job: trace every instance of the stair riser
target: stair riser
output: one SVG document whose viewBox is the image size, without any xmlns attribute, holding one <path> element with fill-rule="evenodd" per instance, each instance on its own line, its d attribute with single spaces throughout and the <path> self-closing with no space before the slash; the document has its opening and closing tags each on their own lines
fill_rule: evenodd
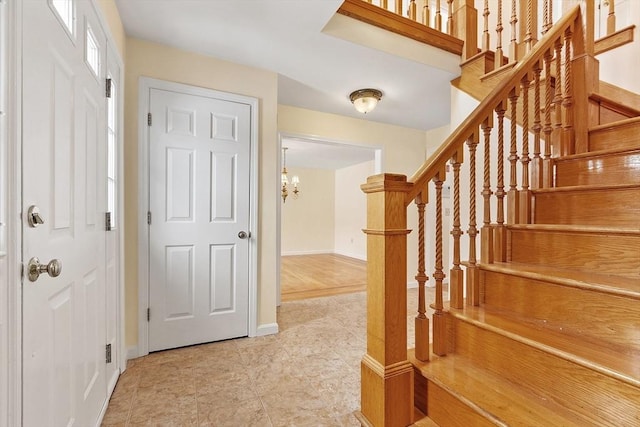
<svg viewBox="0 0 640 427">
<path fill-rule="evenodd" d="M 605 274 L 614 274 L 634 278 L 640 277 L 640 265 L 638 261 L 640 252 L 640 236 L 631 234 L 581 233 L 526 229 L 528 230 L 508 230 L 508 246 L 507 250 L 509 261 L 540 265 L 547 265 L 562 268 L 580 269 Z"/>
<path fill-rule="evenodd" d="M 604 185 L 627 184 L 640 184 L 640 151 L 634 151 L 632 152 L 618 153 L 599 157 L 583 158 L 560 160 L 556 161 L 556 187 L 584 185 Z"/>
<path fill-rule="evenodd" d="M 589 135 L 589 150 L 592 151 L 616 149 L 626 149 L 637 148 L 640 143 L 640 121 L 635 121 L 622 125 L 615 125 L 607 128 L 591 131 Z"/>
<path fill-rule="evenodd" d="M 637 227 L 640 223 L 640 185 L 639 187 L 618 189 L 613 188 L 593 190 L 550 192 L 536 194 L 534 198 L 534 224 L 562 224 Z"/>
<path fill-rule="evenodd" d="M 458 399 L 458 398 L 436 384 L 425 379 L 427 389 L 428 413 L 429 418 L 442 427 L 467 427 L 471 426 L 478 427 L 495 427 L 495 424 Z"/>
<path fill-rule="evenodd" d="M 484 303 L 486 307 L 512 312 L 516 315 L 525 317 L 540 326 L 552 327 L 561 324 L 564 333 L 607 346 L 611 345 L 640 352 L 637 327 L 640 323 L 640 301 L 606 293 L 576 288 L 529 278 L 491 271 L 481 271 L 481 285 L 484 290 Z"/>
<path fill-rule="evenodd" d="M 611 425 L 614 419 L 619 426 L 631 426 L 640 425 L 640 411 L 637 404 L 640 400 L 640 389 L 554 355 L 511 339 L 505 336 L 450 316 L 450 325 L 455 343 L 455 352 L 463 356 L 510 381 L 528 388 L 533 392 L 543 396 L 592 421 L 593 425 Z"/>
</svg>

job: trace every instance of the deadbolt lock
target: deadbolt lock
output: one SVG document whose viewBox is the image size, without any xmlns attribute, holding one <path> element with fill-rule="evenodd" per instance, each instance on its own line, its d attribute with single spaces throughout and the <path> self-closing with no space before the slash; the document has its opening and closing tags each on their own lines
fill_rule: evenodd
<svg viewBox="0 0 640 427">
<path fill-rule="evenodd" d="M 28 208 L 27 216 L 27 220 L 30 227 L 35 228 L 40 225 L 45 223 L 44 222 L 44 221 L 40 214 L 39 208 L 35 205 L 33 205 Z"/>
</svg>

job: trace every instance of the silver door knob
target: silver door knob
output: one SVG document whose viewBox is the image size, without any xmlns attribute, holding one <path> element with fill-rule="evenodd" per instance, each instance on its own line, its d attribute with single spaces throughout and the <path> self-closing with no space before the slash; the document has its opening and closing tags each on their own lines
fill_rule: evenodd
<svg viewBox="0 0 640 427">
<path fill-rule="evenodd" d="M 51 260 L 48 264 L 41 264 L 36 256 L 30 259 L 30 260 L 27 266 L 28 277 L 30 281 L 34 282 L 38 279 L 41 274 L 46 272 L 50 277 L 56 277 L 60 275 L 62 268 L 60 261 L 56 259 Z"/>
<path fill-rule="evenodd" d="M 251 236 L 251 234 L 244 231 L 241 231 L 238 233 L 238 237 L 241 239 L 245 239 Z"/>
</svg>

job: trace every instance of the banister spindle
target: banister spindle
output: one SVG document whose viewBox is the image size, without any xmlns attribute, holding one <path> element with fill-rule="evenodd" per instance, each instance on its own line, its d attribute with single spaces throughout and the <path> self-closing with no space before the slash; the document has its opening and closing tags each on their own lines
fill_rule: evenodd
<svg viewBox="0 0 640 427">
<path fill-rule="evenodd" d="M 562 58 L 561 54 L 562 52 L 562 39 L 558 38 L 554 44 L 555 54 L 554 58 L 555 64 L 555 87 L 553 103 L 554 105 L 554 131 L 552 137 L 552 146 L 554 149 L 554 154 L 559 155 L 560 151 L 562 130 Z"/>
<path fill-rule="evenodd" d="M 445 276 L 443 270 L 442 247 L 443 243 L 442 238 L 442 189 L 443 183 L 444 171 L 440 171 L 434 179 L 436 194 L 436 237 L 435 270 L 433 276 L 435 280 L 436 291 L 433 321 L 433 353 L 439 356 L 444 356 L 446 352 L 447 339 L 446 338 L 446 321 L 443 303 L 443 280 Z"/>
<path fill-rule="evenodd" d="M 403 6 L 403 0 L 396 0 L 395 3 L 395 13 L 398 15 L 403 16 L 403 10 L 402 4 Z"/>
<path fill-rule="evenodd" d="M 380 0 L 380 7 L 386 10 L 388 10 L 388 0 Z"/>
<path fill-rule="evenodd" d="M 416 0 L 410 0 L 409 6 L 408 9 L 408 16 L 411 20 L 416 21 L 417 17 L 417 7 L 415 1 Z"/>
<path fill-rule="evenodd" d="M 553 172 L 551 162 L 551 148 L 553 127 L 551 120 L 552 91 L 551 82 L 551 63 L 553 58 L 553 54 L 551 50 L 547 50 L 544 55 L 545 79 L 545 109 L 544 128 L 545 142 L 542 178 L 542 188 L 549 188 L 553 186 Z"/>
<path fill-rule="evenodd" d="M 447 32 L 449 35 L 453 35 L 454 31 L 453 22 L 453 0 L 447 0 L 448 9 L 447 11 L 448 15 L 447 22 Z M 437 4 L 439 4 L 439 0 L 438 0 Z M 440 30 L 439 26 L 437 29 Z"/>
<path fill-rule="evenodd" d="M 608 0 L 609 2 L 608 10 L 607 23 L 607 35 L 609 35 L 615 32 L 616 31 L 616 27 L 615 4 L 615 0 Z"/>
<path fill-rule="evenodd" d="M 431 21 L 430 17 L 429 0 L 425 0 L 424 2 L 422 14 L 422 21 L 425 26 L 429 27 L 430 25 L 430 21 Z"/>
<path fill-rule="evenodd" d="M 484 0 L 484 9 L 483 13 L 484 21 L 483 28 L 482 47 L 482 51 L 489 51 L 490 49 L 489 21 L 489 17 L 490 13 L 489 8 L 489 0 Z"/>
<path fill-rule="evenodd" d="M 534 65 L 534 124 L 532 129 L 534 134 L 534 144 L 532 164 L 532 180 L 531 185 L 532 189 L 539 189 L 543 187 L 542 174 L 541 140 L 541 131 L 542 127 L 541 122 L 541 74 L 542 70 L 539 62 Z"/>
<path fill-rule="evenodd" d="M 527 2 L 526 30 L 525 38 L 524 42 L 525 42 L 526 53 L 530 52 L 533 46 L 533 31 L 532 27 L 533 23 L 533 0 L 526 0 Z"/>
<path fill-rule="evenodd" d="M 505 217 L 504 212 L 504 199 L 506 195 L 504 188 L 504 118 L 506 111 L 505 103 L 501 101 L 495 110 L 497 115 L 498 123 L 498 136 L 497 159 L 497 183 L 496 190 L 497 206 L 496 221 L 497 225 L 494 232 L 494 261 L 499 262 L 506 262 L 506 236 L 504 224 Z"/>
<path fill-rule="evenodd" d="M 462 309 L 464 304 L 464 280 L 463 273 L 461 266 L 460 240 L 463 233 L 460 221 L 460 172 L 462 157 L 462 149 L 454 155 L 451 161 L 453 172 L 453 222 L 451 234 L 453 237 L 453 265 L 450 271 L 450 304 L 452 308 Z"/>
<path fill-rule="evenodd" d="M 435 29 L 439 31 L 442 31 L 442 25 L 441 4 L 441 0 L 436 0 L 435 23 Z M 448 1 L 449 9 L 449 18 L 447 19 L 451 20 L 451 1 Z M 448 33 L 452 35 L 453 28 L 449 29 L 451 30 L 448 29 Z"/>
<path fill-rule="evenodd" d="M 564 34 L 565 69 L 564 80 L 564 92 L 562 104 L 564 110 L 562 140 L 562 155 L 574 154 L 575 150 L 574 149 L 575 143 L 574 139 L 573 112 L 573 108 L 572 73 L 571 48 L 572 38 L 572 29 L 568 27 Z"/>
<path fill-rule="evenodd" d="M 483 146 L 484 150 L 483 155 L 483 188 L 482 192 L 483 200 L 483 225 L 481 231 L 481 262 L 484 264 L 490 264 L 494 262 L 493 245 L 493 236 L 491 224 L 491 195 L 493 194 L 491 190 L 491 180 L 490 176 L 491 164 L 491 159 L 490 150 L 493 113 L 491 112 L 490 116 L 482 122 L 482 126 L 484 141 Z"/>
<path fill-rule="evenodd" d="M 476 150 L 478 143 L 478 139 L 476 135 L 477 131 L 467 139 L 467 144 L 469 151 L 469 175 L 470 179 L 469 190 L 469 227 L 467 231 L 469 238 L 469 255 L 467 271 L 467 305 L 479 305 L 479 272 L 477 264 L 476 247 L 477 228 L 476 215 Z"/>
<path fill-rule="evenodd" d="M 497 41 L 496 40 L 495 62 L 494 69 L 500 68 L 503 64 L 503 57 L 504 55 L 502 45 L 502 34 L 504 27 L 503 27 L 502 4 L 502 0 L 497 0 L 498 4 L 497 5 L 498 9 L 497 14 L 496 37 Z"/>
<path fill-rule="evenodd" d="M 510 105 L 510 154 L 509 158 L 510 166 L 510 177 L 509 188 L 507 196 L 508 207 L 507 210 L 507 220 L 508 224 L 519 224 L 519 194 L 517 188 L 517 164 L 518 160 L 517 147 L 517 105 L 519 97 L 514 87 L 510 93 L 509 97 Z"/>
<path fill-rule="evenodd" d="M 526 224 L 530 223 L 531 213 L 531 193 L 529 187 L 529 164 L 531 160 L 529 154 L 529 94 L 530 82 L 529 77 L 526 73 L 521 81 L 523 106 L 522 108 L 523 114 L 522 137 L 522 153 L 520 158 L 521 166 L 521 190 L 519 196 L 519 222 Z"/>
<path fill-rule="evenodd" d="M 514 62 L 518 60 L 518 54 L 517 31 L 517 26 L 518 20 L 516 10 L 516 0 L 511 0 L 511 17 L 510 21 L 511 27 L 511 37 L 509 49 L 509 61 Z"/>
<path fill-rule="evenodd" d="M 425 210 L 428 194 L 426 190 L 421 192 L 415 200 L 418 212 L 418 270 L 415 278 L 418 283 L 418 311 L 415 320 L 415 355 L 418 360 L 425 361 L 429 361 L 429 321 L 426 315 L 426 307 L 425 284 L 428 279 L 425 266 Z"/>
</svg>

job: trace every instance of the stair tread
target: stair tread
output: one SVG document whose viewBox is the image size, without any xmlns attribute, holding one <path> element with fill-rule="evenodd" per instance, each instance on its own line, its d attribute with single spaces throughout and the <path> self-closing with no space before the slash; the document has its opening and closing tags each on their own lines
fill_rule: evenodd
<svg viewBox="0 0 640 427">
<path fill-rule="evenodd" d="M 533 194 L 555 193 L 564 192 L 572 192 L 606 190 L 617 190 L 630 189 L 636 188 L 640 189 L 640 185 L 636 183 L 625 183 L 623 184 L 593 184 L 570 186 L 557 187 L 543 188 L 532 190 Z"/>
<path fill-rule="evenodd" d="M 631 227 L 627 226 L 621 227 L 609 227 L 597 225 L 584 225 L 562 224 L 516 224 L 508 225 L 507 227 L 512 230 L 521 230 L 544 231 L 557 232 L 578 233 L 582 233 L 586 234 L 590 233 L 609 234 L 615 234 L 640 235 L 640 221 L 637 227 Z"/>
<path fill-rule="evenodd" d="M 589 271 L 585 271 L 530 264 L 508 262 L 504 263 L 482 264 L 481 268 L 487 270 L 530 278 L 536 280 L 542 280 L 573 287 L 612 294 L 624 297 L 628 297 L 636 299 L 640 299 L 640 279 L 633 279 L 621 276 L 595 273 Z"/>
<path fill-rule="evenodd" d="M 589 133 L 614 128 L 629 125 L 633 125 L 637 123 L 640 124 L 640 116 L 634 117 L 613 122 L 594 126 L 589 129 Z"/>
<path fill-rule="evenodd" d="M 615 155 L 629 153 L 640 153 L 640 140 L 638 146 L 639 147 L 629 148 L 616 148 L 604 150 L 591 151 L 577 154 L 567 155 L 562 157 L 554 158 L 554 162 L 571 161 L 571 160 L 582 159 L 592 157 L 598 157 Z"/>
<path fill-rule="evenodd" d="M 563 332 L 561 326 L 538 323 L 530 323 L 521 321 L 504 312 L 483 307 L 467 306 L 462 309 L 449 309 L 451 315 L 464 319 L 478 326 L 504 335 L 508 337 L 593 370 L 610 377 L 615 378 L 636 387 L 640 387 L 640 366 L 637 362 L 640 354 L 631 352 L 627 349 L 618 348 L 598 342 L 594 343 L 586 340 L 582 336 L 576 337 Z"/>
<path fill-rule="evenodd" d="M 499 426 L 518 425 L 545 425 L 584 426 L 589 424 L 565 407 L 545 398 L 537 395 L 525 388 L 478 367 L 472 362 L 459 355 L 450 355 L 440 358 L 433 356 L 431 361 L 426 363 L 416 360 L 410 351 L 410 360 L 423 376 L 454 395 Z"/>
</svg>

